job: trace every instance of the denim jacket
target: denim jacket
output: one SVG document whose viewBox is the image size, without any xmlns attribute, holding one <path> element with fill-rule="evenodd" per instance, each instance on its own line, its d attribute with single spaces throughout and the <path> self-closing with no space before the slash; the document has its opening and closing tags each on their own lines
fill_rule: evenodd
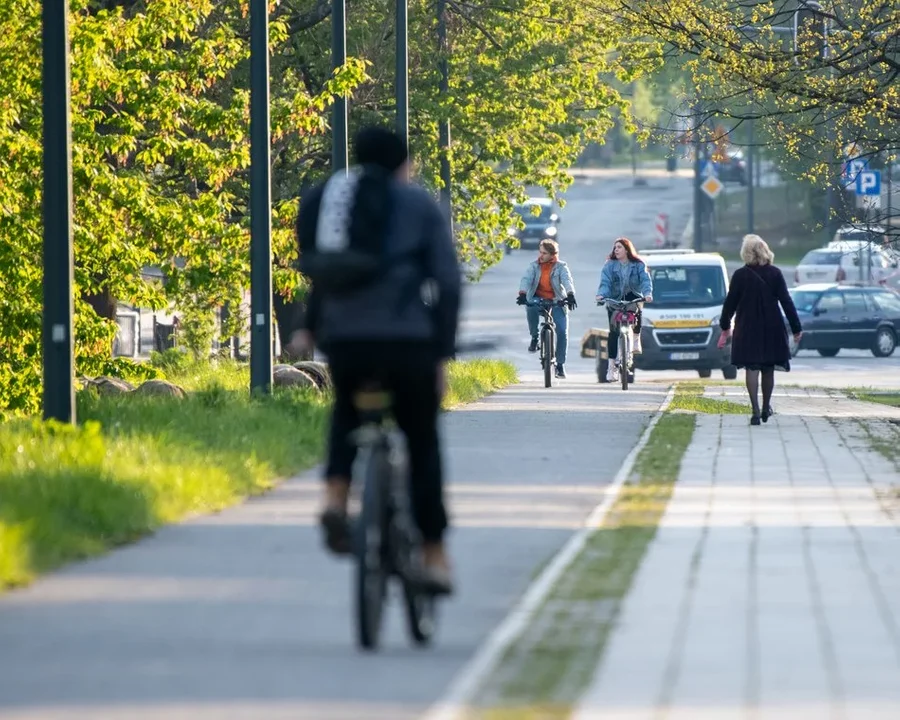
<svg viewBox="0 0 900 720">
<path fill-rule="evenodd" d="M 630 292 L 644 296 L 652 295 L 652 281 L 645 263 L 631 261 L 626 266 L 617 260 L 608 260 L 603 266 L 597 294 L 604 298 L 620 299 Z"/>
<path fill-rule="evenodd" d="M 550 274 L 550 281 L 557 300 L 564 300 L 568 293 L 574 293 L 575 289 L 572 276 L 565 261 L 557 260 Z M 540 264 L 536 261 L 530 263 L 521 280 L 519 291 L 525 292 L 528 302 L 532 301 L 540 280 Z"/>
</svg>

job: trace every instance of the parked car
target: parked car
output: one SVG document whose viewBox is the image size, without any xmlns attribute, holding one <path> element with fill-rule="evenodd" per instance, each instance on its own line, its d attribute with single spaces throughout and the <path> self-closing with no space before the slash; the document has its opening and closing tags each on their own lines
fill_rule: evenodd
<svg viewBox="0 0 900 720">
<path fill-rule="evenodd" d="M 789 290 L 803 325 L 803 334 L 798 345 L 791 340 L 792 354 L 796 355 L 799 350 L 816 350 L 822 357 L 834 357 L 843 349 L 869 349 L 875 357 L 887 357 L 893 354 L 897 344 L 897 334 L 900 330 L 900 294 L 883 287 L 832 283 L 800 285 Z"/>
<path fill-rule="evenodd" d="M 836 232 L 829 246 L 837 245 L 848 242 L 870 242 L 878 245 L 882 245 L 886 244 L 886 228 L 880 225 L 862 226 L 850 224 L 843 224 Z"/>
<path fill-rule="evenodd" d="M 794 279 L 796 284 L 832 282 L 857 281 L 869 284 L 878 284 L 894 274 L 898 266 L 898 261 L 883 248 L 869 242 L 851 241 L 830 242 L 828 246 L 809 251 L 801 260 L 795 270 Z"/>
<path fill-rule="evenodd" d="M 551 199 L 544 197 L 530 197 L 523 203 L 514 205 L 514 210 L 524 223 L 524 230 L 514 226 L 509 229 L 509 236 L 518 239 L 521 248 L 537 248 L 542 240 L 546 239 L 559 240 L 558 226 L 561 220 Z M 507 253 L 512 249 L 507 244 Z"/>
<path fill-rule="evenodd" d="M 738 148 L 731 148 L 726 153 L 726 158 L 724 161 L 715 163 L 715 167 L 718 178 L 723 182 L 736 182 L 743 186 L 747 184 L 747 170 L 746 161 L 742 150 Z"/>
</svg>

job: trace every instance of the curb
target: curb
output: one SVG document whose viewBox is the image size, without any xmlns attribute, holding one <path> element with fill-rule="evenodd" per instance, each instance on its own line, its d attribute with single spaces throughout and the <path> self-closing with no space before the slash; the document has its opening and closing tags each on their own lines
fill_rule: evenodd
<svg viewBox="0 0 900 720">
<path fill-rule="evenodd" d="M 425 712 L 421 720 L 462 720 L 466 705 L 477 690 L 482 680 L 493 670 L 509 648 L 518 638 L 546 599 L 561 576 L 578 555 L 596 529 L 600 527 L 633 469 L 636 459 L 648 442 L 653 430 L 669 406 L 674 396 L 675 387 L 673 383 L 656 413 L 625 460 L 600 502 L 592 511 L 582 526 L 557 553 L 543 571 L 526 589 L 524 594 L 454 678 L 444 695 Z"/>
</svg>

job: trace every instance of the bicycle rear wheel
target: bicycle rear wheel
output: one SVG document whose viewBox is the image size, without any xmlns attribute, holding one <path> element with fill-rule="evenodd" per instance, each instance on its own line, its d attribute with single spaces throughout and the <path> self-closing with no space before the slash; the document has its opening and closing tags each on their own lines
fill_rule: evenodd
<svg viewBox="0 0 900 720">
<path fill-rule="evenodd" d="M 549 327 L 544 329 L 541 342 L 544 348 L 543 357 L 543 366 L 545 387 L 549 388 L 552 384 L 553 356 L 553 332 Z"/>
<path fill-rule="evenodd" d="M 381 442 L 368 449 L 368 457 L 364 465 L 364 484 L 360 515 L 355 526 L 356 584 L 355 593 L 358 643 L 365 649 L 374 649 L 378 646 L 390 569 L 386 564 L 387 522 L 387 491 L 390 468 L 387 455 L 387 449 Z"/>
</svg>

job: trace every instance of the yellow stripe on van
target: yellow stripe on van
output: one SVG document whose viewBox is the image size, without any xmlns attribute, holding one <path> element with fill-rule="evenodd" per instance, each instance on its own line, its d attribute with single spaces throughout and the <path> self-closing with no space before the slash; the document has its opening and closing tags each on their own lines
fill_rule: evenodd
<svg viewBox="0 0 900 720">
<path fill-rule="evenodd" d="M 653 326 L 657 328 L 701 328 L 710 326 L 710 320 L 682 319 L 683 320 L 676 319 L 674 320 L 661 320 L 653 321 Z"/>
</svg>

